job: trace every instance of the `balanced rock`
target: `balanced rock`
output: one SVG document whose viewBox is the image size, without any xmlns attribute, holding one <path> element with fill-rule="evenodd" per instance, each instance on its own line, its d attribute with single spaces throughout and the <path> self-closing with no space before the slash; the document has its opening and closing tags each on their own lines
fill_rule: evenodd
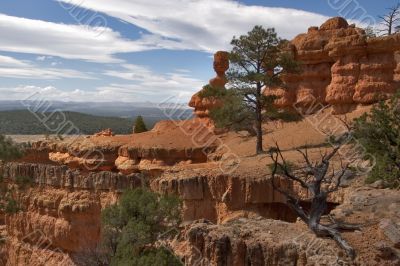
<svg viewBox="0 0 400 266">
<path fill-rule="evenodd" d="M 213 66 L 217 76 L 209 81 L 208 86 L 205 86 L 202 90 L 197 93 L 193 95 L 189 103 L 189 106 L 195 108 L 194 112 L 196 117 L 202 119 L 206 124 L 210 124 L 209 113 L 211 109 L 220 107 L 223 103 L 215 97 L 209 96 L 206 97 L 202 95 L 208 87 L 217 90 L 225 90 L 225 85 L 227 81 L 225 73 L 229 68 L 229 52 L 219 51 L 214 54 L 214 61 Z"/>
</svg>

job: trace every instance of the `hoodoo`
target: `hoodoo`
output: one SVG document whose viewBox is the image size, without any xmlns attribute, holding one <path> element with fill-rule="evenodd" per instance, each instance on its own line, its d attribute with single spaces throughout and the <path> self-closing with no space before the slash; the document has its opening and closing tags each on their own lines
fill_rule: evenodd
<svg viewBox="0 0 400 266">
<path fill-rule="evenodd" d="M 212 108 L 220 107 L 222 104 L 222 102 L 214 97 L 203 97 L 202 94 L 206 89 L 225 90 L 225 86 L 227 82 L 228 82 L 226 78 L 225 73 L 229 68 L 229 53 L 224 51 L 219 51 L 214 54 L 214 61 L 213 66 L 217 76 L 209 81 L 209 84 L 205 86 L 202 90 L 197 93 L 193 95 L 189 103 L 189 106 L 195 108 L 194 113 L 196 117 L 206 124 L 212 125 L 212 121 L 210 120 L 209 113 Z"/>
<path fill-rule="evenodd" d="M 307 33 L 300 34 L 288 44 L 288 50 L 293 54 L 295 59 L 302 63 L 302 72 L 297 74 L 289 74 L 284 77 L 286 88 L 275 88 L 275 93 L 281 97 L 275 103 L 280 107 L 288 108 L 293 106 L 304 107 L 318 103 L 332 105 L 336 113 L 347 113 L 358 106 L 375 103 L 381 99 L 385 99 L 395 92 L 400 80 L 400 58 L 399 54 L 400 44 L 400 34 L 384 37 L 368 38 L 364 30 L 351 25 L 343 18 L 336 17 L 328 20 L 319 27 L 310 27 Z"/>
</svg>

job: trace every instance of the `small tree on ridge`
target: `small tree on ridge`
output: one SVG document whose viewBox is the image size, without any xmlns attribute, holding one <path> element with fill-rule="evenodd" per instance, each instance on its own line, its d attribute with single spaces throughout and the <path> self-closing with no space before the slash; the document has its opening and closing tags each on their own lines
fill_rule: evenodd
<svg viewBox="0 0 400 266">
<path fill-rule="evenodd" d="M 381 33 L 384 35 L 391 35 L 398 32 L 400 30 L 399 26 L 400 27 L 399 23 L 400 19 L 399 14 L 400 16 L 400 3 L 398 3 L 394 6 L 389 8 L 387 8 L 388 12 L 386 15 L 380 16 L 377 18 L 381 19 L 381 24 L 384 28 L 377 31 Z"/>
<path fill-rule="evenodd" d="M 148 131 L 148 130 L 145 124 L 142 116 L 138 116 L 135 121 L 134 129 L 134 133 L 140 133 Z"/>
<path fill-rule="evenodd" d="M 257 154 L 263 153 L 263 133 L 262 124 L 269 116 L 274 109 L 274 101 L 277 96 L 266 96 L 262 90 L 277 86 L 284 85 L 281 78 L 284 73 L 299 71 L 299 66 L 293 59 L 289 53 L 284 52 L 284 46 L 285 42 L 279 38 L 273 28 L 264 29 L 262 26 L 255 26 L 250 32 L 237 38 L 235 36 L 231 42 L 233 48 L 230 54 L 231 67 L 227 74 L 230 90 L 229 88 L 225 96 L 222 96 L 224 104 L 222 108 L 212 110 L 210 114 L 212 118 L 216 123 L 217 127 L 228 127 L 232 129 L 244 129 L 257 136 L 256 149 Z"/>
</svg>

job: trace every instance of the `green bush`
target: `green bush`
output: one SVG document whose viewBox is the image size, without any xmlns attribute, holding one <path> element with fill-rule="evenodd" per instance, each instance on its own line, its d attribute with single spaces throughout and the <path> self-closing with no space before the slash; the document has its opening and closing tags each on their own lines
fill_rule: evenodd
<svg viewBox="0 0 400 266">
<path fill-rule="evenodd" d="M 20 211 L 21 209 L 20 204 L 17 200 L 13 198 L 13 195 L 12 190 L 10 190 L 6 182 L 4 182 L 4 178 L 1 174 L 0 177 L 0 211 L 5 213 L 8 214 L 14 214 Z"/>
<path fill-rule="evenodd" d="M 10 198 L 8 200 L 7 198 L 6 204 L 4 210 L 5 213 L 10 214 L 14 214 L 21 210 L 18 202 L 14 199 Z"/>
<path fill-rule="evenodd" d="M 15 181 L 19 189 L 24 189 L 32 185 L 33 184 L 33 180 L 30 177 L 26 176 L 17 176 Z"/>
<path fill-rule="evenodd" d="M 354 121 L 354 137 L 361 143 L 368 153 L 375 157 L 376 164 L 370 173 L 366 181 L 369 183 L 379 180 L 384 180 L 388 187 L 395 188 L 400 186 L 400 109 L 399 94 L 397 94 L 388 101 L 383 101 L 373 107 L 370 113 L 367 113 Z"/>
<path fill-rule="evenodd" d="M 180 209 L 181 203 L 177 197 L 159 195 L 145 189 L 135 189 L 124 192 L 118 204 L 106 208 L 102 213 L 103 248 L 108 254 L 110 265 L 172 265 L 183 265 L 171 252 L 161 246 L 155 245 L 161 235 L 172 230 L 178 226 L 180 222 Z"/>
<path fill-rule="evenodd" d="M 218 98 L 223 97 L 226 95 L 227 91 L 224 87 L 214 87 L 208 84 L 209 85 L 205 85 L 201 91 L 198 93 L 199 97 L 204 98 L 210 97 L 214 97 Z"/>
<path fill-rule="evenodd" d="M 7 161 L 9 161 L 17 159 L 21 157 L 22 157 L 23 153 L 22 148 L 21 150 L 20 146 L 15 143 L 9 138 L 5 136 L 0 134 L 0 160 Z"/>
</svg>

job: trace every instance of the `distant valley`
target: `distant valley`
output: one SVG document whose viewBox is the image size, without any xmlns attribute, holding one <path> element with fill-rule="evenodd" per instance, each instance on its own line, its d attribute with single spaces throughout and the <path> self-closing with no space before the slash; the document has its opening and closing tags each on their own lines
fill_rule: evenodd
<svg viewBox="0 0 400 266">
<path fill-rule="evenodd" d="M 54 134 L 54 126 L 49 128 L 44 124 L 55 123 L 60 123 L 60 119 L 64 119 L 51 114 L 61 110 L 64 115 L 66 120 L 72 122 L 79 130 L 81 134 L 93 134 L 107 128 L 111 128 L 115 134 L 128 134 L 132 133 L 132 129 L 135 118 L 140 115 L 144 118 L 146 124 L 149 129 L 153 127 L 155 123 L 161 120 L 174 119 L 186 119 L 192 117 L 192 110 L 181 107 L 174 109 L 170 106 L 159 107 L 155 104 L 149 103 L 117 103 L 109 102 L 105 103 L 85 102 L 52 102 L 51 105 L 44 110 L 39 109 L 36 113 L 44 112 L 46 117 L 55 120 L 43 123 L 32 113 L 27 108 L 35 110 L 35 102 L 23 103 L 19 101 L 0 101 L 0 134 L 19 135 Z"/>
</svg>

